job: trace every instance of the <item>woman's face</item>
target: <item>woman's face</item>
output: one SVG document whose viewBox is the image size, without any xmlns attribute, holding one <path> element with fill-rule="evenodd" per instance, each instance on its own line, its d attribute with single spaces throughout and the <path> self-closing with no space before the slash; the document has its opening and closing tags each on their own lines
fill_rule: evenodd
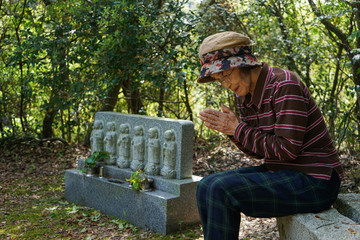
<svg viewBox="0 0 360 240">
<path fill-rule="evenodd" d="M 232 68 L 219 73 L 217 73 L 211 74 L 211 77 L 218 81 L 222 84 L 222 86 L 233 91 L 234 92 L 239 96 L 243 96 L 247 95 L 250 91 L 251 83 L 251 76 L 250 72 L 246 72 L 242 71 L 237 67 L 238 68 Z"/>
</svg>

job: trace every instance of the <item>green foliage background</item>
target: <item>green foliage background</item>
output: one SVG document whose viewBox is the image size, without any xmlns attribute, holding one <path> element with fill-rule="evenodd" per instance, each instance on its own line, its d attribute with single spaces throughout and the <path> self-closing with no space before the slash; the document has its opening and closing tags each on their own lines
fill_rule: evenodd
<svg viewBox="0 0 360 240">
<path fill-rule="evenodd" d="M 95 111 L 109 111 L 192 120 L 195 124 L 197 137 L 212 137 L 213 133 L 205 128 L 197 118 L 198 112 L 207 107 L 218 108 L 221 102 L 234 108 L 234 95 L 215 84 L 200 85 L 196 83 L 200 65 L 197 54 L 198 46 L 206 36 L 220 31 L 231 30 L 247 34 L 255 43 L 255 53 L 261 60 L 296 72 L 308 86 L 322 111 L 336 143 L 340 149 L 354 153 L 359 150 L 360 104 L 360 5 L 359 1 L 325 0 L 316 1 L 310 0 L 248 0 L 242 1 L 208 0 L 198 1 L 178 0 L 174 1 L 156 0 L 140 0 L 136 1 L 120 0 L 6 0 L 0 2 L 0 125 L 1 137 L 30 136 L 45 138 L 60 137 L 69 142 L 87 142 Z"/>
</svg>

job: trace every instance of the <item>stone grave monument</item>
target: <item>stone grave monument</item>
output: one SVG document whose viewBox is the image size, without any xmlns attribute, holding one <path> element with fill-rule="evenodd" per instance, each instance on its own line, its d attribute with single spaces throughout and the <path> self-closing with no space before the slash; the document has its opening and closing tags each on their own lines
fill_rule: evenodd
<svg viewBox="0 0 360 240">
<path fill-rule="evenodd" d="M 88 175 L 79 170 L 84 168 L 85 159 L 78 160 L 78 169 L 67 170 L 65 174 L 65 195 L 66 199 L 77 204 L 91 207 L 99 210 L 106 214 L 127 220 L 136 226 L 149 229 L 155 232 L 167 234 L 177 230 L 183 226 L 200 222 L 196 201 L 196 187 L 201 177 L 192 175 L 193 142 L 194 128 L 191 121 L 169 119 L 116 113 L 112 112 L 99 112 L 95 114 L 95 119 L 90 140 L 92 153 L 99 151 L 105 151 L 109 153 L 109 158 L 101 170 L 101 176 L 95 175 Z M 130 178 L 131 174 L 140 169 L 143 170 L 146 177 L 152 180 L 152 189 L 143 191 L 134 191 L 126 180 Z"/>
</svg>

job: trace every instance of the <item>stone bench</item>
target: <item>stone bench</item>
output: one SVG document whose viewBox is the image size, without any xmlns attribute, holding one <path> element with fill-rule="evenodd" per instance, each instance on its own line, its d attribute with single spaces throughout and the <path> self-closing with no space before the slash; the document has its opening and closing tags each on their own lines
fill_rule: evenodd
<svg viewBox="0 0 360 240">
<path fill-rule="evenodd" d="M 290 216 L 277 218 L 277 223 L 281 240 L 353 240 L 360 240 L 360 194 L 339 194 L 338 198 L 333 208 L 319 213 L 298 214 Z"/>
<path fill-rule="evenodd" d="M 191 121 L 169 119 L 117 113 L 111 112 L 97 112 L 95 116 L 91 145 L 92 152 L 105 150 L 110 153 L 110 158 L 102 169 L 103 177 L 88 175 L 78 170 L 84 167 L 84 159 L 78 159 L 78 169 L 65 170 L 65 196 L 67 200 L 78 204 L 91 207 L 99 210 L 106 214 L 127 220 L 136 226 L 165 234 L 178 230 L 185 225 L 195 224 L 200 222 L 196 201 L 196 186 L 202 177 L 192 175 L 193 155 L 193 143 L 194 127 Z M 133 191 L 126 180 L 130 178 L 131 174 L 140 168 L 144 170 L 148 177 L 152 179 L 154 189 L 150 191 Z"/>
</svg>

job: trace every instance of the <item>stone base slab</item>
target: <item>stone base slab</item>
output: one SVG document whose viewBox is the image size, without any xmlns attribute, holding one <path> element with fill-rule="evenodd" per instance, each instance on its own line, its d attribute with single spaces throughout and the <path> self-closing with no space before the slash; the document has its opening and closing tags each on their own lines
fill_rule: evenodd
<svg viewBox="0 0 360 240">
<path fill-rule="evenodd" d="M 193 176 L 190 178 L 180 180 L 176 179 L 172 180 L 164 179 L 160 177 L 154 177 L 155 191 L 135 191 L 131 189 L 125 179 L 130 177 L 132 171 L 125 169 L 120 169 L 114 166 L 104 166 L 104 178 L 100 178 L 96 176 L 89 176 L 76 169 L 66 170 L 65 177 L 65 196 L 67 200 L 77 204 L 94 208 L 106 214 L 126 220 L 136 226 L 150 230 L 159 233 L 169 233 L 178 230 L 185 225 L 190 225 L 200 222 L 196 201 L 196 186 L 202 177 Z M 125 183 L 118 183 L 110 182 L 108 178 L 115 179 L 119 179 Z"/>
</svg>

